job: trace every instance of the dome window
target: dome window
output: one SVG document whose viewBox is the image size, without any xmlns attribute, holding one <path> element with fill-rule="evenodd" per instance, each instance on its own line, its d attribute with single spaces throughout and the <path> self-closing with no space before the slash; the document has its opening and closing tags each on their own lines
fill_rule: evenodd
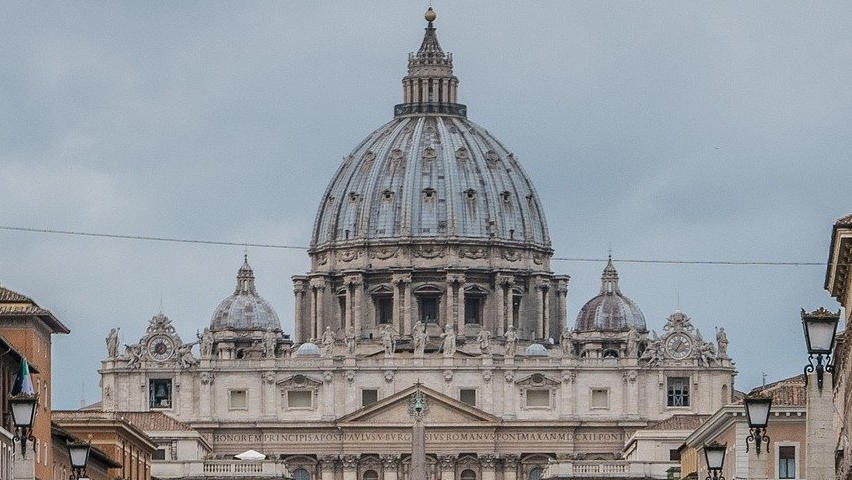
<svg viewBox="0 0 852 480">
<path fill-rule="evenodd" d="M 432 188 L 426 188 L 422 190 L 424 202 L 425 201 L 430 202 L 434 200 L 436 196 L 436 190 Z"/>
<path fill-rule="evenodd" d="M 456 152 L 456 158 L 459 160 L 466 160 L 470 157 L 469 156 L 467 149 L 464 147 L 460 147 Z"/>
<path fill-rule="evenodd" d="M 508 205 L 511 204 L 511 193 L 508 191 L 503 191 L 500 195 L 504 204 Z"/>
<path fill-rule="evenodd" d="M 359 194 L 353 191 L 349 193 L 349 198 L 351 202 L 357 202 L 359 198 Z"/>
<path fill-rule="evenodd" d="M 423 154 L 423 158 L 426 159 L 432 159 L 436 158 L 436 154 L 434 148 L 430 147 L 428 147 L 424 150 Z"/>
<path fill-rule="evenodd" d="M 388 189 L 387 189 L 382 192 L 383 199 L 387 201 L 389 201 L 393 199 L 394 192 Z"/>
<path fill-rule="evenodd" d="M 497 153 L 492 150 L 488 150 L 485 155 L 487 166 L 490 168 L 496 168 L 499 163 L 499 157 Z"/>
<path fill-rule="evenodd" d="M 474 200 L 476 197 L 476 191 L 472 189 L 465 190 L 465 195 L 468 200 Z"/>
</svg>

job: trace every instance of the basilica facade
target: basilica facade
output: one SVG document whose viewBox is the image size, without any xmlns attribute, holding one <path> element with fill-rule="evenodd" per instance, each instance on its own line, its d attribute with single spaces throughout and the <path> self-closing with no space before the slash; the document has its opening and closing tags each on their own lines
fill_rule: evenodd
<svg viewBox="0 0 852 480">
<path fill-rule="evenodd" d="M 601 289 L 569 324 L 566 311 L 569 277 L 551 272 L 552 249 L 544 212 L 530 179 L 513 153 L 483 128 L 467 119 L 467 107 L 459 102 L 452 55 L 442 50 L 436 35 L 434 11 L 430 9 L 420 50 L 409 55 L 402 102 L 394 107 L 394 118 L 370 134 L 344 159 L 319 203 L 309 252 L 310 272 L 292 277 L 295 299 L 294 332 L 284 332 L 275 309 L 261 297 L 247 257 L 237 272 L 235 291 L 220 303 L 198 339 L 180 339 L 170 319 L 161 313 L 152 318 L 143 337 L 121 349 L 116 331 L 107 338 L 107 358 L 102 362 L 102 411 L 127 413 L 127 418 L 168 417 L 145 431 L 160 446 L 151 471 L 157 478 L 279 478 L 287 472 L 298 480 L 405 480 L 410 478 L 414 391 L 425 394 L 424 434 L 427 477 L 445 480 L 538 480 L 554 460 L 563 466 L 558 476 L 665 477 L 666 470 L 678 464 L 675 453 L 688 433 L 677 429 L 673 418 L 703 419 L 731 401 L 735 373 L 723 328 L 713 341 L 705 341 L 682 311 L 655 322 L 660 333 L 649 328 L 639 307 L 622 293 L 614 263 L 602 264 Z"/>
</svg>

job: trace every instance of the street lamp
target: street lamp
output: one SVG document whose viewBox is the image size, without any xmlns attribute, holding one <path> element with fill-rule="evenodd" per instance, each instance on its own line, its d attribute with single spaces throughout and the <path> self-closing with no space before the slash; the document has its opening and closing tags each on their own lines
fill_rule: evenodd
<svg viewBox="0 0 852 480">
<path fill-rule="evenodd" d="M 724 463 L 727 446 L 714 441 L 710 444 L 705 445 L 704 448 L 705 459 L 708 470 L 708 475 L 705 480 L 725 480 L 721 473 Z"/>
<path fill-rule="evenodd" d="M 81 442 L 80 441 L 67 443 L 67 447 L 71 462 L 73 473 L 69 476 L 70 480 L 80 480 L 86 477 L 86 468 L 91 446 L 90 442 Z"/>
<path fill-rule="evenodd" d="M 761 452 L 761 446 L 762 442 L 769 443 L 770 439 L 766 434 L 766 430 L 768 422 L 772 401 L 770 397 L 759 395 L 751 395 L 744 398 L 745 406 L 750 435 L 746 438 L 746 450 L 748 453 L 749 447 L 749 442 L 754 442 L 756 453 L 758 456 Z"/>
<path fill-rule="evenodd" d="M 823 372 L 833 373 L 834 367 L 831 363 L 831 355 L 834 343 L 840 312 L 834 313 L 824 308 L 820 308 L 809 314 L 802 308 L 801 315 L 807 350 L 809 355 L 808 359 L 809 364 L 804 367 L 805 380 L 807 384 L 809 373 L 816 372 L 818 389 L 823 390 Z M 813 364 L 814 355 L 816 355 L 817 365 Z"/>
<path fill-rule="evenodd" d="M 26 445 L 27 439 L 36 440 L 32 435 L 32 429 L 36 412 L 36 407 L 38 403 L 38 394 L 19 393 L 18 395 L 9 395 L 9 400 L 15 432 L 14 440 L 21 442 L 22 457 L 26 455 Z"/>
</svg>

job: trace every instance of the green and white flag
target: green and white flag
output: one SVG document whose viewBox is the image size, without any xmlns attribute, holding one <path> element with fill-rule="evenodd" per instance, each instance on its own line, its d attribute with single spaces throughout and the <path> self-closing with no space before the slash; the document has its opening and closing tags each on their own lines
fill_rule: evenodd
<svg viewBox="0 0 852 480">
<path fill-rule="evenodd" d="M 13 396 L 21 394 L 34 395 L 34 391 L 31 377 L 27 360 L 22 357 L 20 365 L 19 371 L 11 392 Z"/>
</svg>

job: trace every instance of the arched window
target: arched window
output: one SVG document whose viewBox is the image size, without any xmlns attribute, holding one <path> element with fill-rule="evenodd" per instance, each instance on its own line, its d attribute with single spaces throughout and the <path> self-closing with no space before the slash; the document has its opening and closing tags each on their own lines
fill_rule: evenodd
<svg viewBox="0 0 852 480">
<path fill-rule="evenodd" d="M 364 472 L 362 476 L 362 480 L 378 480 L 378 475 L 377 471 L 373 470 L 368 470 Z"/>
<path fill-rule="evenodd" d="M 543 469 L 540 467 L 536 467 L 529 471 L 528 480 L 541 480 Z"/>
<path fill-rule="evenodd" d="M 462 471 L 460 476 L 460 480 L 476 480 L 476 474 L 473 470 L 467 469 L 463 471 Z"/>
<path fill-rule="evenodd" d="M 295 469 L 292 473 L 293 480 L 310 480 L 310 475 L 308 471 L 303 468 Z"/>
</svg>

